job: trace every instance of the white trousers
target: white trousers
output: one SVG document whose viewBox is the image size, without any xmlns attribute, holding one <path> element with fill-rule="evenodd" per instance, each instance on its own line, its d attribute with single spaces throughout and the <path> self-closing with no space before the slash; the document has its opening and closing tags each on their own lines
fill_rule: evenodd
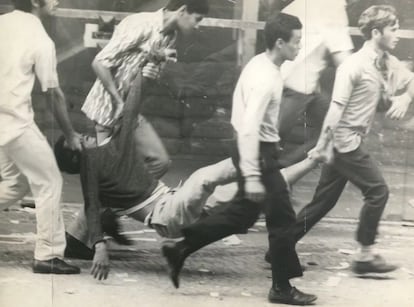
<svg viewBox="0 0 414 307">
<path fill-rule="evenodd" d="M 62 187 L 62 178 L 56 163 L 54 155 L 46 139 L 35 124 L 33 124 L 26 128 L 22 135 L 6 144 L 0 147 L 0 168 L 1 172 L 0 193 L 0 208 L 4 208 L 21 199 L 27 193 L 27 182 L 33 194 L 36 207 L 37 231 L 36 243 L 34 257 L 37 260 L 48 260 L 57 257 L 62 259 L 66 244 L 63 218 L 60 206 L 60 202 Z"/>
</svg>

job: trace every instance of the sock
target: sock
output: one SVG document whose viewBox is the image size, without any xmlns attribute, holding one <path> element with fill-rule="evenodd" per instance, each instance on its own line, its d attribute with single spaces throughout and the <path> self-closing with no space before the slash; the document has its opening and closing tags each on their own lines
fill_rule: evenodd
<svg viewBox="0 0 414 307">
<path fill-rule="evenodd" d="M 277 281 L 275 285 L 274 284 L 274 288 L 276 288 L 282 291 L 290 291 L 290 290 L 292 287 L 289 281 L 290 280 L 280 280 L 282 281 Z"/>
<path fill-rule="evenodd" d="M 359 250 L 355 257 L 356 262 L 357 261 L 364 262 L 370 261 L 374 259 L 374 255 L 371 246 L 365 246 L 361 245 Z"/>
</svg>

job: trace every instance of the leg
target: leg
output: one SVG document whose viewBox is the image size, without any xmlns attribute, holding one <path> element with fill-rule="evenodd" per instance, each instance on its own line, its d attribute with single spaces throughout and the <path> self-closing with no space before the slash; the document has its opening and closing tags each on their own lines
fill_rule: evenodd
<svg viewBox="0 0 414 307">
<path fill-rule="evenodd" d="M 42 261 L 63 257 L 65 245 L 65 233 L 62 214 L 60 207 L 60 201 L 62 186 L 62 178 L 58 169 L 53 153 L 46 140 L 37 127 L 33 124 L 17 139 L 11 142 L 4 147 L 6 153 L 27 178 L 35 200 L 36 206 L 37 232 L 37 237 L 35 251 L 35 259 Z"/>
<path fill-rule="evenodd" d="M 0 208 L 4 209 L 17 202 L 21 200 L 30 190 L 28 182 L 25 176 L 24 176 L 13 162 L 0 147 Z"/>
<path fill-rule="evenodd" d="M 146 164 L 149 171 L 154 177 L 158 179 L 162 177 L 167 171 L 170 164 L 170 159 L 168 154 L 160 138 L 150 123 L 143 117 L 139 115 L 139 123 L 134 135 L 135 140 L 138 154 L 142 156 Z"/>
<path fill-rule="evenodd" d="M 217 214 L 204 218 L 185 228 L 182 231 L 184 235 L 184 240 L 177 242 L 167 242 L 162 247 L 162 252 L 168 263 L 170 277 L 175 287 L 179 288 L 179 274 L 184 264 L 185 259 L 191 254 L 209 244 L 217 241 L 229 235 L 237 233 L 245 233 L 248 228 L 252 226 L 257 219 L 262 208 L 259 204 L 251 202 L 245 199 L 232 202 L 225 210 Z"/>
<path fill-rule="evenodd" d="M 352 152 L 344 154 L 340 154 L 339 157 L 342 161 L 340 164 L 340 172 L 346 175 L 350 182 L 357 186 L 361 191 L 364 197 L 364 204 L 360 216 L 360 221 L 357 233 L 357 239 L 361 244 L 365 246 L 374 244 L 378 226 L 389 195 L 388 187 L 380 171 L 368 153 L 367 153 L 361 148 L 359 148 Z"/>
<path fill-rule="evenodd" d="M 296 220 L 296 215 L 291 205 L 287 186 L 279 170 L 275 170 L 263 172 L 262 178 L 266 188 L 267 196 L 265 211 L 266 215 L 266 223 L 269 236 L 269 247 L 271 258 L 273 282 L 275 286 L 279 282 L 287 282 L 289 279 L 302 276 L 302 272 L 298 257 L 295 250 L 295 242 L 293 233 L 291 230 Z"/>
<path fill-rule="evenodd" d="M 173 193 L 169 199 L 166 199 L 163 205 L 155 209 L 152 218 L 152 224 L 159 224 L 167 227 L 168 237 L 177 237 L 182 236 L 181 229 L 194 223 L 200 218 L 202 211 L 207 199 L 214 191 L 217 186 L 229 183 L 236 179 L 236 171 L 230 158 L 217 163 L 200 169 L 194 172 L 185 182 L 182 186 Z"/>
<path fill-rule="evenodd" d="M 265 214 L 266 212 L 266 224 L 269 235 L 269 246 L 272 269 L 272 286 L 269 292 L 268 300 L 274 303 L 280 303 L 306 305 L 310 304 L 318 298 L 314 295 L 303 293 L 290 285 L 290 279 L 302 276 L 302 272 L 299 260 L 295 248 L 296 243 L 292 229 L 295 222 L 295 213 L 290 202 L 289 194 L 285 180 L 279 171 L 279 167 L 277 159 L 278 152 L 275 146 L 269 146 L 263 143 L 261 147 L 262 167 L 262 181 L 266 189 Z"/>
<path fill-rule="evenodd" d="M 228 206 L 222 211 L 218 213 L 202 219 L 189 226 L 182 229 L 184 240 L 176 243 L 167 243 L 162 246 L 162 252 L 168 263 L 170 277 L 175 287 L 179 288 L 179 274 L 184 264 L 185 259 L 191 254 L 203 247 L 209 244 L 217 241 L 229 235 L 237 233 L 244 233 L 247 229 L 253 225 L 261 211 L 261 206 L 242 197 L 243 193 L 241 188 L 237 198 Z M 242 187 L 241 176 L 237 175 L 240 180 L 239 186 Z M 236 170 L 240 175 L 240 169 Z"/>
<path fill-rule="evenodd" d="M 361 147 L 354 151 L 349 153 L 338 155 L 341 161 L 340 166 L 340 171 L 346 175 L 350 181 L 360 189 L 364 197 L 364 204 L 361 211 L 359 224 L 357 232 L 357 239 L 361 246 L 360 253 L 357 254 L 353 263 L 353 271 L 360 274 L 367 273 L 385 273 L 393 271 L 397 269 L 397 265 L 389 264 L 379 255 L 374 255 L 370 247 L 374 244 L 379 223 L 388 198 L 389 192 L 386 184 L 380 171 L 370 156 Z"/>
<path fill-rule="evenodd" d="M 294 227 L 295 240 L 298 241 L 321 219 L 335 206 L 345 186 L 347 181 L 346 177 L 342 176 L 336 169 L 337 159 L 334 160 L 334 165 L 324 165 L 321 172 L 320 179 L 315 191 L 312 201 L 303 208 L 297 215 L 297 220 Z"/>
</svg>

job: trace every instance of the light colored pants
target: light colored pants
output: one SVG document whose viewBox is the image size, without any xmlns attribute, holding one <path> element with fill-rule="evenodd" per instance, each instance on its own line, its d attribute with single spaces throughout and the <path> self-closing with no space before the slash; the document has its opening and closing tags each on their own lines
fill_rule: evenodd
<svg viewBox="0 0 414 307">
<path fill-rule="evenodd" d="M 214 164 L 200 169 L 193 173 L 185 182 L 182 186 L 161 196 L 154 208 L 151 222 L 153 227 L 161 236 L 171 238 L 182 237 L 181 229 L 193 223 L 199 219 L 202 211 L 207 199 L 214 191 L 216 186 L 226 184 L 235 180 L 236 176 L 236 170 L 230 158 Z M 76 219 L 68 228 L 68 233 L 89 247 L 91 248 L 84 209 L 81 209 L 77 215 Z M 134 218 L 134 213 L 130 213 L 129 216 Z"/>
<path fill-rule="evenodd" d="M 26 177 L 33 195 L 36 206 L 37 234 L 34 256 L 35 260 L 48 260 L 56 257 L 63 258 L 63 253 L 66 245 L 65 232 L 60 204 L 62 185 L 62 178 L 57 166 L 54 155 L 46 139 L 35 124 L 33 124 L 26 128 L 22 135 L 3 146 L 0 146 L 0 159 L 2 174 L 1 190 L 0 199 L 0 204 L 1 208 L 6 207 L 12 202 L 17 200 L 26 193 Z"/>
<path fill-rule="evenodd" d="M 1 210 L 2 210 L 22 200 L 22 199 L 30 190 L 29 184 L 26 178 L 20 171 L 14 163 L 6 154 L 0 147 L 0 206 Z"/>
<path fill-rule="evenodd" d="M 217 186 L 227 184 L 234 181 L 237 175 L 235 168 L 230 158 L 200 169 L 194 172 L 184 183 L 181 187 L 165 195 L 163 199 L 155 205 L 151 222 L 153 227 L 161 236 L 165 237 L 174 238 L 182 236 L 181 229 L 192 224 L 199 219 L 207 200 L 212 194 Z"/>
</svg>

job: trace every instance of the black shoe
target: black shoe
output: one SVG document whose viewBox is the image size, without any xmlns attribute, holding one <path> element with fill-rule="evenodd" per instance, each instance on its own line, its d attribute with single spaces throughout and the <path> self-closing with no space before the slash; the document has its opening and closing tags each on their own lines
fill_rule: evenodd
<svg viewBox="0 0 414 307">
<path fill-rule="evenodd" d="M 68 233 L 66 233 L 66 247 L 64 253 L 64 257 L 69 258 L 81 259 L 86 260 L 92 260 L 94 256 L 94 251 L 88 247 Z"/>
<path fill-rule="evenodd" d="M 357 274 L 378 273 L 386 273 L 391 272 L 397 269 L 399 267 L 398 266 L 391 264 L 386 263 L 386 262 L 381 256 L 377 255 L 375 255 L 373 260 L 369 261 L 354 261 L 352 265 L 352 271 Z"/>
<path fill-rule="evenodd" d="M 128 237 L 120 233 L 122 229 L 117 216 L 109 209 L 108 209 L 101 213 L 101 219 L 102 231 L 107 235 L 112 237 L 116 243 L 120 244 L 121 245 L 132 245 L 132 241 L 128 239 Z"/>
<path fill-rule="evenodd" d="M 50 274 L 79 274 L 80 272 L 80 268 L 68 264 L 62 260 L 58 258 L 53 258 L 53 259 L 45 261 L 34 260 L 33 267 L 33 273 Z"/>
<path fill-rule="evenodd" d="M 179 275 L 182 268 L 184 264 L 184 261 L 188 255 L 185 252 L 185 248 L 183 245 L 182 241 L 180 242 L 167 242 L 163 244 L 162 249 L 162 255 L 166 258 L 168 266 L 168 270 L 169 276 L 175 288 L 179 288 Z"/>
<path fill-rule="evenodd" d="M 268 297 L 269 302 L 273 303 L 277 303 L 293 305 L 311 305 L 317 298 L 317 296 L 311 294 L 307 294 L 302 292 L 294 287 L 289 290 L 283 291 L 279 289 L 272 287 L 269 292 Z"/>
</svg>

